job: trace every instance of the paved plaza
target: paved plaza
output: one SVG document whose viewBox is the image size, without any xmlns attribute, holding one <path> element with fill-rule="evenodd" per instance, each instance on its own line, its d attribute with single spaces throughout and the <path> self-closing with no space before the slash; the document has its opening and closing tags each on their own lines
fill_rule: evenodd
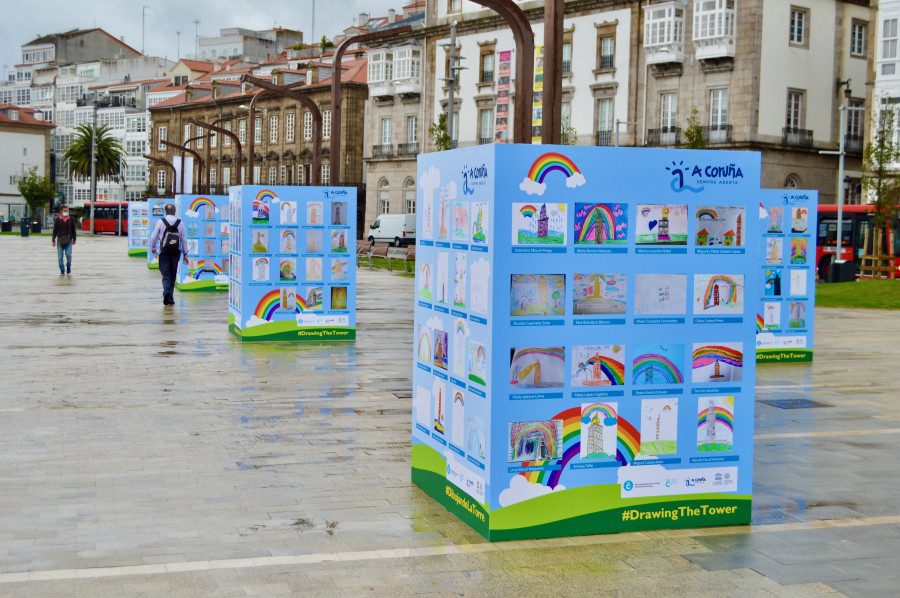
<svg viewBox="0 0 900 598">
<path fill-rule="evenodd" d="M 74 249 L 72 277 L 59 277 L 50 238 L 1 236 L 0 251 L 0 596 L 779 596 L 895 596 L 900 582 L 900 390 L 900 312 L 821 309 L 816 314 L 815 363 L 759 368 L 752 526 L 649 532 L 489 544 L 409 482 L 414 279 L 365 269 L 358 276 L 358 341 L 326 345 L 242 344 L 227 334 L 227 294 L 177 294 L 175 307 L 162 306 L 160 276 L 140 259 L 126 257 L 125 239 L 80 237 Z M 781 409 L 758 401 L 803 398 L 827 404 L 821 408 Z"/>
</svg>

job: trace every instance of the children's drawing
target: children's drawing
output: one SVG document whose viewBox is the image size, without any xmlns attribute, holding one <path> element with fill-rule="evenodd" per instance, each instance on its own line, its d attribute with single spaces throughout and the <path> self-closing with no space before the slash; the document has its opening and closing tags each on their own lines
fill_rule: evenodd
<svg viewBox="0 0 900 598">
<path fill-rule="evenodd" d="M 279 310 L 294 311 L 297 305 L 296 289 L 292 287 L 282 287 L 280 290 L 280 299 Z"/>
<path fill-rule="evenodd" d="M 795 297 L 807 295 L 807 273 L 805 270 L 793 269 L 790 272 L 790 296 Z"/>
<path fill-rule="evenodd" d="M 436 290 L 437 294 L 435 298 L 437 302 L 444 304 L 449 303 L 449 252 L 442 251 L 438 253 L 438 263 L 436 285 Z"/>
<path fill-rule="evenodd" d="M 517 245 L 566 245 L 566 204 L 558 203 L 514 203 L 512 205 L 512 244 Z"/>
<path fill-rule="evenodd" d="M 572 347 L 572 386 L 596 386 L 621 385 L 625 383 L 624 376 L 624 367 L 625 353 L 623 345 L 577 345 Z"/>
<path fill-rule="evenodd" d="M 461 319 L 456 319 L 454 324 L 453 341 L 454 350 L 452 354 L 453 357 L 451 367 L 452 374 L 464 379 L 466 375 L 466 360 L 468 345 L 468 329 L 465 321 Z"/>
<path fill-rule="evenodd" d="M 279 249 L 280 253 L 293 253 L 297 251 L 296 234 L 294 230 L 286 229 L 288 230 L 281 230 L 280 245 Z"/>
<path fill-rule="evenodd" d="M 634 353 L 632 373 L 632 383 L 636 385 L 654 385 L 663 384 L 668 385 L 683 384 L 685 344 L 636 344 L 633 349 Z"/>
<path fill-rule="evenodd" d="M 281 258 L 279 266 L 280 281 L 287 281 L 291 282 L 296 281 L 297 275 L 297 271 L 296 258 Z"/>
<path fill-rule="evenodd" d="M 807 264 L 807 239 L 803 238 L 791 238 L 791 264 L 802 265 Z"/>
<path fill-rule="evenodd" d="M 204 237 L 214 237 L 216 233 L 216 222 L 204 222 Z"/>
<path fill-rule="evenodd" d="M 562 458 L 564 419 L 553 419 L 544 421 L 514 422 L 508 422 L 508 462 L 543 461 L 557 460 Z"/>
<path fill-rule="evenodd" d="M 540 388 L 561 387 L 565 385 L 565 349 L 561 347 L 526 347 L 511 349 L 510 374 L 510 384 L 515 389 Z"/>
<path fill-rule="evenodd" d="M 805 233 L 808 229 L 808 209 L 800 207 L 790 208 L 791 218 L 791 233 Z"/>
<path fill-rule="evenodd" d="M 331 253 L 348 253 L 347 236 L 347 231 L 341 230 L 336 230 L 331 232 Z"/>
<path fill-rule="evenodd" d="M 771 233 L 783 233 L 783 217 L 784 215 L 782 207 L 772 207 L 768 209 L 768 215 L 766 232 Z"/>
<path fill-rule="evenodd" d="M 309 287 L 307 292 L 306 305 L 306 311 L 322 311 L 323 287 L 319 286 Z"/>
<path fill-rule="evenodd" d="M 473 244 L 488 244 L 487 232 L 489 229 L 489 204 L 485 202 L 473 202 L 471 211 L 472 229 L 472 234 L 471 239 Z"/>
<path fill-rule="evenodd" d="M 188 249 L 188 255 L 199 255 L 199 239 L 188 239 L 187 243 Z"/>
<path fill-rule="evenodd" d="M 268 258 L 262 257 L 253 258 L 253 267 L 252 280 L 257 282 L 268 281 L 269 277 L 269 262 Z"/>
<path fill-rule="evenodd" d="M 627 244 L 627 204 L 603 204 L 575 203 L 575 224 L 574 231 L 576 244 Z"/>
<path fill-rule="evenodd" d="M 642 399 L 641 406 L 640 452 L 637 458 L 676 454 L 677 440 L 677 412 L 678 400 L 674 398 L 661 398 L 659 399 Z"/>
<path fill-rule="evenodd" d="M 511 276 L 510 299 L 510 316 L 558 315 L 565 315 L 565 274 L 542 274 L 538 275 L 528 274 L 513 275 Z"/>
<path fill-rule="evenodd" d="M 765 272 L 764 297 L 781 297 L 781 274 L 780 270 L 768 269 Z"/>
<path fill-rule="evenodd" d="M 488 291 L 489 280 L 491 271 L 491 266 L 485 259 L 480 258 L 471 264 L 470 269 L 471 282 L 470 301 L 470 309 L 480 313 L 488 314 L 488 304 L 489 300 Z"/>
<path fill-rule="evenodd" d="M 279 208 L 280 220 L 280 224 L 285 225 L 293 225 L 297 224 L 297 202 L 293 201 L 282 201 Z"/>
<path fill-rule="evenodd" d="M 306 253 L 322 253 L 323 249 L 323 231 L 319 230 L 306 230 Z"/>
<path fill-rule="evenodd" d="M 348 216 L 347 211 L 347 202 L 333 202 L 331 205 L 331 225 L 346 225 Z"/>
<path fill-rule="evenodd" d="M 468 359 L 468 380 L 479 384 L 483 386 L 487 386 L 488 376 L 488 364 L 485 345 L 469 339 Z"/>
<path fill-rule="evenodd" d="M 305 273 L 306 280 L 315 281 L 319 281 L 323 279 L 322 274 L 322 257 L 306 257 L 306 264 Z"/>
<path fill-rule="evenodd" d="M 638 204 L 636 214 L 636 243 L 654 245 L 687 245 L 687 205 Z"/>
<path fill-rule="evenodd" d="M 252 202 L 252 223 L 257 224 L 268 224 L 269 220 L 269 209 L 270 201 L 277 198 L 269 191 L 260 191 Z"/>
<path fill-rule="evenodd" d="M 464 252 L 456 252 L 455 257 L 454 284 L 454 297 L 453 304 L 458 307 L 466 308 L 467 278 L 467 254 Z"/>
<path fill-rule="evenodd" d="M 338 282 L 348 280 L 348 260 L 345 258 L 331 258 L 331 280 Z"/>
<path fill-rule="evenodd" d="M 469 201 L 455 201 L 453 204 L 453 241 L 469 242 L 470 221 L 469 216 Z"/>
<path fill-rule="evenodd" d="M 716 343 L 694 343 L 692 355 L 692 383 L 715 383 L 739 381 L 742 379 L 743 349 L 743 343 L 737 342 L 720 342 Z"/>
<path fill-rule="evenodd" d="M 431 416 L 431 392 L 427 389 L 421 386 L 417 386 L 414 402 L 414 406 L 416 414 L 416 422 L 422 426 L 428 428 L 432 425 Z"/>
<path fill-rule="evenodd" d="M 307 225 L 322 225 L 324 216 L 323 209 L 323 203 L 317 201 L 307 202 Z"/>
<path fill-rule="evenodd" d="M 697 452 L 727 452 L 733 450 L 734 406 L 734 396 L 721 396 L 717 397 L 701 396 L 698 401 L 697 432 Z"/>
<path fill-rule="evenodd" d="M 483 419 L 478 417 L 467 417 L 466 421 L 465 436 L 465 449 L 468 456 L 471 456 L 483 461 L 485 458 L 485 446 L 486 442 L 485 431 L 485 424 Z"/>
<path fill-rule="evenodd" d="M 267 253 L 269 245 L 268 230 L 255 230 L 251 231 L 253 239 L 253 245 L 252 243 L 251 253 Z"/>
<path fill-rule="evenodd" d="M 586 403 L 581 405 L 580 440 L 580 456 L 581 460 L 606 459 L 616 459 L 618 418 L 617 413 L 618 403 Z"/>
<path fill-rule="evenodd" d="M 684 314 L 686 310 L 686 298 L 687 276 L 683 274 L 636 274 L 635 279 L 635 296 L 634 315 L 660 314 Z"/>
<path fill-rule="evenodd" d="M 455 200 L 457 195 L 455 182 L 451 181 L 446 186 L 442 186 L 439 190 L 438 197 L 438 239 L 447 241 L 450 237 L 450 229 L 452 228 L 451 217 L 452 201 Z"/>
<path fill-rule="evenodd" d="M 216 255 L 216 240 L 212 239 L 205 239 L 204 242 L 204 255 Z"/>
<path fill-rule="evenodd" d="M 764 328 L 767 330 L 775 330 L 780 328 L 781 303 L 765 302 L 763 306 L 763 310 Z"/>
<path fill-rule="evenodd" d="M 806 303 L 802 302 L 790 302 L 789 307 L 790 316 L 789 323 L 789 328 L 796 329 L 801 329 L 806 328 Z"/>
<path fill-rule="evenodd" d="M 745 219 L 745 208 L 732 206 L 697 206 L 695 217 L 696 246 L 742 247 L 746 238 Z"/>
<path fill-rule="evenodd" d="M 736 314 L 742 314 L 744 310 L 744 275 L 708 274 L 696 274 L 694 278 L 694 285 L 693 289 L 694 305 L 693 313 L 701 315 Z"/>
<path fill-rule="evenodd" d="M 432 358 L 432 364 L 436 367 L 444 370 L 448 370 L 448 352 L 449 346 L 448 337 L 448 333 L 439 329 L 432 329 L 432 339 L 433 345 Z"/>
<path fill-rule="evenodd" d="M 781 265 L 783 262 L 782 258 L 783 242 L 783 238 L 766 238 L 766 264 L 773 265 Z"/>
<path fill-rule="evenodd" d="M 339 287 L 331 287 L 331 310 L 347 310 L 347 287 Z"/>
<path fill-rule="evenodd" d="M 432 288 L 433 284 L 432 277 L 432 269 L 429 263 L 423 261 L 418 263 L 418 275 L 417 279 L 418 283 L 418 295 L 420 299 L 433 300 Z"/>
<path fill-rule="evenodd" d="M 573 298 L 574 314 L 578 315 L 593 314 L 624 314 L 626 310 L 627 279 L 625 273 L 574 273 Z"/>
<path fill-rule="evenodd" d="M 446 411 L 446 383 L 440 379 L 435 379 L 432 386 L 432 395 L 433 405 L 432 409 L 433 419 L 433 431 L 443 435 L 445 431 Z"/>
<path fill-rule="evenodd" d="M 427 363 L 431 362 L 431 351 L 432 347 L 431 343 L 432 333 L 430 328 L 423 325 L 419 325 L 418 330 L 418 339 L 416 349 L 417 358 L 420 362 Z"/>
<path fill-rule="evenodd" d="M 458 447 L 463 447 L 465 442 L 465 423 L 464 406 L 465 400 L 463 391 L 458 389 L 454 389 L 452 401 L 450 404 L 451 408 L 451 442 Z"/>
</svg>

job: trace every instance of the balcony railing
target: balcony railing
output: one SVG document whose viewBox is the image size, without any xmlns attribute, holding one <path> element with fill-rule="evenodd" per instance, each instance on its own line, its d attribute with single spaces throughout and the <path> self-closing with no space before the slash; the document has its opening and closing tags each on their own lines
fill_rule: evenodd
<svg viewBox="0 0 900 598">
<path fill-rule="evenodd" d="M 491 137 L 480 137 L 479 139 L 479 143 L 480 145 L 489 144 L 493 142 L 493 138 Z"/>
<path fill-rule="evenodd" d="M 599 69 L 610 69 L 614 67 L 614 55 L 600 55 Z"/>
<path fill-rule="evenodd" d="M 784 127 L 783 130 L 782 143 L 786 145 L 808 148 L 812 146 L 813 138 L 813 130 L 802 129 L 791 127 Z"/>
<path fill-rule="evenodd" d="M 598 131 L 596 134 L 596 146 L 610 146 L 612 143 L 612 131 Z"/>
<path fill-rule="evenodd" d="M 572 60 L 563 60 L 562 63 L 562 73 L 565 74 L 571 74 L 572 72 L 571 68 L 572 64 Z"/>
<path fill-rule="evenodd" d="M 373 145 L 373 151 L 372 156 L 376 158 L 381 157 L 390 157 L 393 155 L 392 146 L 391 144 L 384 144 L 380 145 Z"/>
<path fill-rule="evenodd" d="M 863 137 L 859 135 L 846 134 L 844 140 L 845 152 L 853 154 L 861 154 L 863 150 Z"/>
<path fill-rule="evenodd" d="M 702 133 L 704 141 L 708 144 L 727 143 L 732 141 L 732 125 L 728 124 L 716 124 L 718 125 L 702 126 Z"/>
<path fill-rule="evenodd" d="M 480 83 L 488 84 L 494 82 L 494 71 L 482 71 Z"/>
<path fill-rule="evenodd" d="M 397 149 L 397 156 L 413 156 L 419 153 L 419 142 L 410 142 L 406 143 L 398 144 Z"/>
<path fill-rule="evenodd" d="M 681 127 L 670 126 L 648 130 L 648 145 L 654 146 L 659 145 L 676 145 L 680 144 Z"/>
</svg>

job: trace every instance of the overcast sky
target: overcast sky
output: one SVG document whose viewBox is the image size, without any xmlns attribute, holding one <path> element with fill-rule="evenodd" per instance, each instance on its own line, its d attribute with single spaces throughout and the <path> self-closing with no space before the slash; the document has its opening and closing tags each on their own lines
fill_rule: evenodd
<svg viewBox="0 0 900 598">
<path fill-rule="evenodd" d="M 181 31 L 180 44 L 181 56 L 195 52 L 195 20 L 199 19 L 198 32 L 201 37 L 217 35 L 220 29 L 238 26 L 258 30 L 277 26 L 303 31 L 305 42 L 313 39 L 312 14 L 313 0 L 265 0 L 258 2 L 243 0 L 92 0 L 45 0 L 35 5 L 18 4 L 15 10 L 5 9 L 0 25 L 0 58 L 4 67 L 4 81 L 6 72 L 21 61 L 21 46 L 39 36 L 76 29 L 99 27 L 118 38 L 124 36 L 124 41 L 139 52 L 142 45 L 142 5 L 147 6 L 144 48 L 147 55 L 175 58 L 179 44 L 176 32 Z M 315 38 L 320 39 L 323 33 L 330 38 L 347 27 L 353 25 L 355 16 L 362 12 L 368 12 L 375 16 L 387 15 L 387 9 L 394 8 L 399 13 L 408 0 L 316 0 Z"/>
</svg>

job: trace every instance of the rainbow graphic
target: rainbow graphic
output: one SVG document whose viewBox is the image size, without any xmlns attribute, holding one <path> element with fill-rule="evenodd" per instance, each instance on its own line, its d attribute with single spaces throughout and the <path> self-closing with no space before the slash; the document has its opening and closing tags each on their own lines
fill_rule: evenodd
<svg viewBox="0 0 900 598">
<path fill-rule="evenodd" d="M 531 282 L 536 284 L 537 280 L 535 276 L 530 274 L 523 275 L 518 275 L 514 276 L 513 281 L 516 285 L 524 282 Z"/>
<path fill-rule="evenodd" d="M 252 203 L 252 208 L 255 220 L 263 220 L 268 221 L 269 215 L 269 204 L 274 200 L 278 199 L 274 193 L 268 190 L 261 190 L 254 199 Z"/>
<path fill-rule="evenodd" d="M 657 354 L 649 353 L 638 356 L 633 363 L 633 375 L 632 379 L 633 383 L 637 384 L 641 377 L 652 371 L 661 373 L 664 377 L 667 384 L 679 384 L 684 382 L 683 375 L 675 364 L 667 358 Z"/>
<path fill-rule="evenodd" d="M 520 213 L 525 217 L 529 217 L 530 218 L 534 216 L 537 212 L 536 208 L 533 205 L 527 204 L 520 209 Z"/>
<path fill-rule="evenodd" d="M 294 231 L 292 230 L 285 230 L 283 231 L 282 232 L 282 239 L 285 240 L 290 239 L 290 240 L 295 242 L 296 240 L 296 235 Z M 296 243 L 295 246 L 296 248 Z"/>
<path fill-rule="evenodd" d="M 479 345 L 477 350 L 476 353 L 476 361 L 481 360 L 485 360 L 486 362 L 486 352 L 483 345 Z"/>
<path fill-rule="evenodd" d="M 608 205 L 604 204 L 597 204 L 591 207 L 582 224 L 576 242 L 578 243 L 595 242 L 599 239 L 603 241 L 615 240 L 616 224 L 615 215 Z"/>
<path fill-rule="evenodd" d="M 455 390 L 453 398 L 453 405 L 458 404 L 462 406 L 464 405 L 464 396 L 462 392 L 458 390 Z"/>
<path fill-rule="evenodd" d="M 742 351 L 719 345 L 707 345 L 694 350 L 692 357 L 692 366 L 694 369 L 706 366 L 714 363 L 718 361 L 726 363 L 735 367 L 742 367 L 743 356 Z"/>
<path fill-rule="evenodd" d="M 711 209 L 705 208 L 697 211 L 696 218 L 699 220 L 707 218 L 714 220 L 718 218 L 717 212 Z"/>
<path fill-rule="evenodd" d="M 610 380 L 612 385 L 624 385 L 624 364 L 610 357 L 602 356 L 595 356 L 580 364 L 576 374 L 586 369 L 591 368 L 599 361 L 601 372 Z"/>
<path fill-rule="evenodd" d="M 563 360 L 565 359 L 565 348 L 523 348 L 516 351 L 513 357 L 513 361 L 520 358 L 535 355 L 542 355 Z M 481 346 L 478 350 L 481 351 Z"/>
<path fill-rule="evenodd" d="M 276 310 L 280 309 L 280 290 L 273 290 L 263 296 L 256 307 L 254 314 L 258 319 L 262 320 L 271 321 L 272 316 Z"/>
<path fill-rule="evenodd" d="M 188 277 L 194 280 L 199 280 L 201 276 L 204 271 L 205 264 L 205 260 L 197 260 L 197 267 L 194 269 L 188 269 Z"/>
<path fill-rule="evenodd" d="M 698 415 L 698 429 L 711 420 L 718 424 L 724 425 L 733 434 L 733 413 L 724 407 L 716 406 L 713 409 L 712 415 L 709 408 L 701 410 Z"/>
<path fill-rule="evenodd" d="M 209 199 L 205 197 L 196 197 L 191 203 L 189 207 L 190 211 L 199 213 L 199 208 L 205 206 L 208 208 L 206 215 L 207 218 L 210 218 L 213 213 L 215 212 L 216 208 L 215 204 Z"/>
<path fill-rule="evenodd" d="M 563 173 L 567 179 L 576 174 L 580 174 L 578 167 L 567 157 L 561 154 L 554 152 L 550 152 L 542 155 L 537 158 L 532 165 L 526 177 L 537 183 L 541 184 L 549 173 L 555 171 L 559 171 Z"/>
<path fill-rule="evenodd" d="M 431 360 L 431 344 L 430 337 L 427 331 L 420 331 L 417 351 L 418 359 L 427 362 Z"/>
<path fill-rule="evenodd" d="M 224 274 L 225 272 L 223 266 L 219 264 L 212 260 L 206 260 L 207 263 L 204 264 L 204 268 L 208 271 L 212 271 L 216 274 Z"/>
<path fill-rule="evenodd" d="M 581 407 L 573 407 L 555 415 L 552 419 L 563 420 L 563 457 L 553 463 L 561 465 L 559 469 L 547 471 L 523 472 L 519 474 L 523 476 L 531 483 L 541 484 L 554 489 L 559 483 L 561 476 L 567 469 L 566 465 L 575 457 L 580 454 L 581 420 Z M 636 428 L 623 418 L 617 417 L 617 444 L 616 459 L 624 466 L 630 464 L 639 450 L 640 444 L 640 435 Z M 542 466 L 551 462 L 524 462 L 522 466 Z"/>
<path fill-rule="evenodd" d="M 464 325 L 461 320 L 458 320 L 456 326 L 456 334 L 459 335 L 465 336 L 467 334 L 466 329 Z"/>
<path fill-rule="evenodd" d="M 756 319 L 757 332 L 762 332 L 765 328 L 763 315 L 757 314 Z"/>
<path fill-rule="evenodd" d="M 734 280 L 728 276 L 722 275 L 715 275 L 711 277 L 704 294 L 704 309 L 712 307 L 716 304 L 715 297 L 715 286 L 724 287 L 725 292 L 719 291 L 719 301 L 726 304 L 731 304 L 737 301 L 737 286 Z"/>
</svg>

